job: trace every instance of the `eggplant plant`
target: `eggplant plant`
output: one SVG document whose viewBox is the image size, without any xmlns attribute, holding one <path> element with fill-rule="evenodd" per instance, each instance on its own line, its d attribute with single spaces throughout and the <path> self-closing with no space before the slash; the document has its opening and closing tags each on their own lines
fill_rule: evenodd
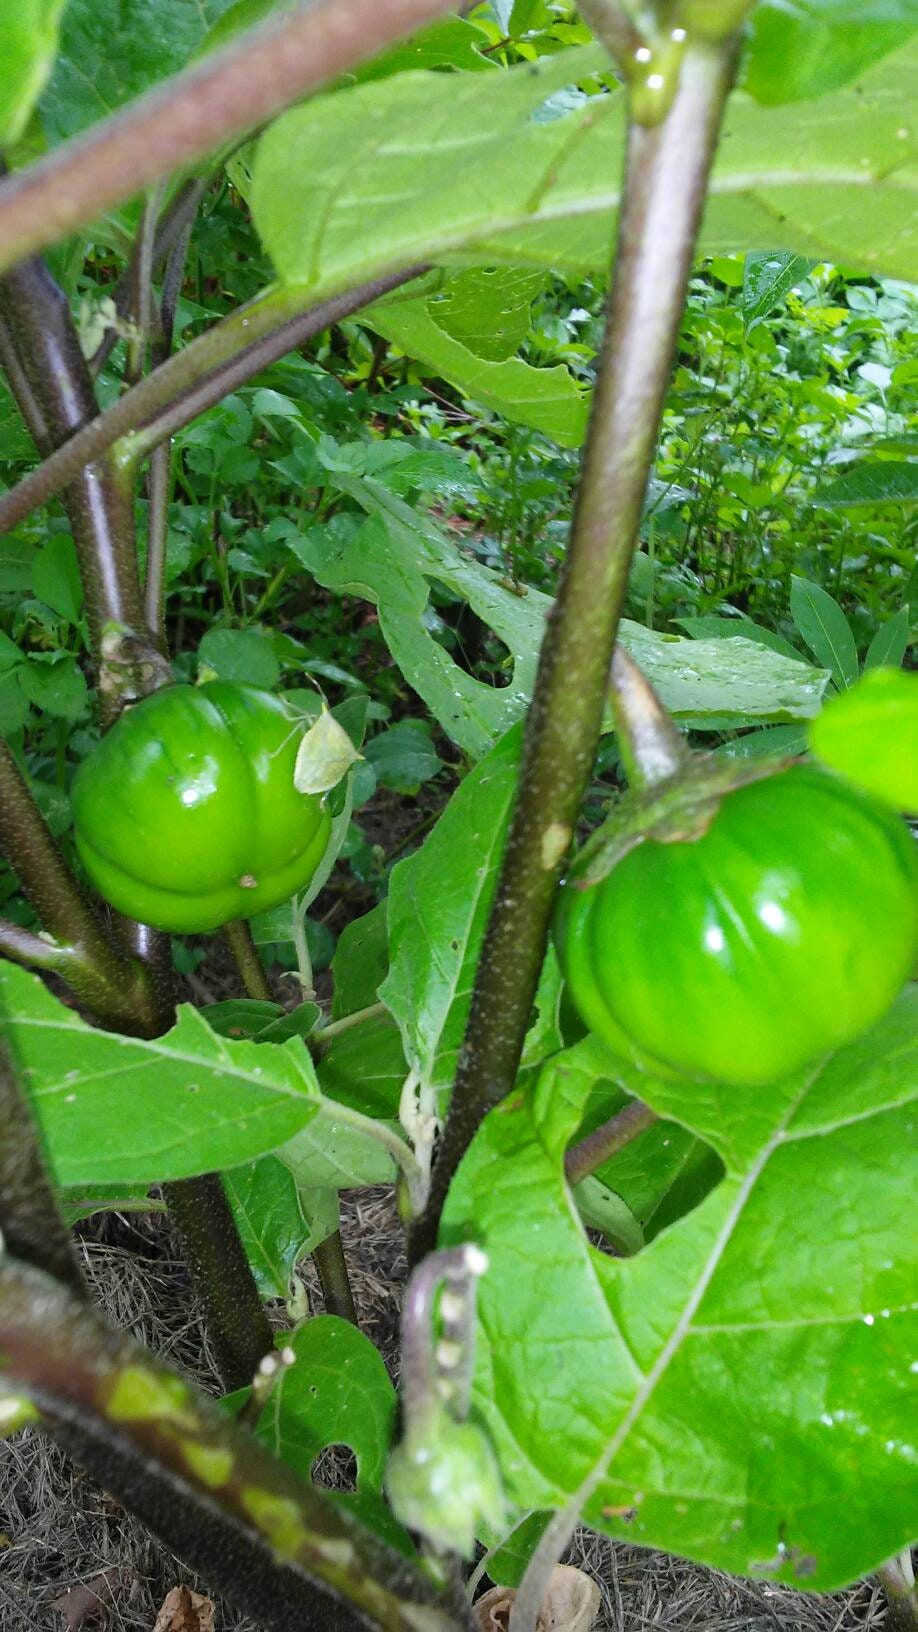
<svg viewBox="0 0 918 1632">
<path fill-rule="evenodd" d="M 0 1422 L 49 1433 L 213 1585 L 271 1629 L 360 1625 L 445 1632 L 473 1626 L 470 1592 L 483 1575 L 516 1589 L 511 1632 L 534 1632 L 551 1572 L 579 1524 L 737 1573 L 826 1592 L 880 1569 L 890 1601 L 888 1625 L 918 1626 L 908 1546 L 918 1531 L 910 1199 L 917 1089 L 915 848 L 902 815 L 913 798 L 917 682 L 901 677 L 835 698 L 813 738 L 818 765 L 703 756 L 677 730 L 795 727 L 817 718 L 830 677 L 849 688 L 830 627 L 811 603 L 826 668 L 741 635 L 661 636 L 622 617 L 688 282 L 698 253 L 747 253 L 781 279 L 792 260 L 842 262 L 908 281 L 917 271 L 915 134 L 904 113 L 916 58 L 909 9 L 874 0 L 40 0 L 0 20 L 0 360 L 14 410 L 40 460 L 0 495 L 5 560 L 41 558 L 51 603 L 81 594 L 86 647 L 36 656 L 3 635 L 0 847 L 15 884 L 0 922 Z M 309 526 L 271 524 L 284 556 L 259 603 L 267 625 L 281 582 L 373 606 L 394 665 L 467 772 L 423 843 L 395 867 L 386 899 L 340 936 L 332 994 L 315 997 L 307 912 L 343 853 L 360 775 L 366 701 L 306 709 L 259 668 L 260 648 L 211 641 L 197 687 L 166 642 L 175 438 L 260 384 L 261 411 L 295 420 L 301 477 L 334 464 L 337 500 Z M 295 395 L 306 360 L 335 327 L 352 321 L 494 412 L 584 442 L 557 597 L 521 591 L 408 499 L 380 437 L 372 458 L 346 460 L 307 421 Z M 145 1206 L 157 1186 L 181 1237 L 227 1395 L 226 1409 L 118 1332 L 92 1306 L 67 1226 L 94 1209 Z M 401 1410 L 386 1366 L 357 1328 L 337 1193 L 388 1182 L 396 1187 L 412 1273 L 404 1296 Z M 591 391 L 564 368 L 541 368 L 502 350 L 521 284 L 548 269 L 610 276 L 607 322 Z M 274 272 L 228 312 L 184 338 L 188 244 L 205 231 L 207 200 L 228 178 Z M 430 633 L 434 587 L 469 608 L 508 650 L 506 685 L 469 674 Z M 203 1010 L 181 999 L 173 936 L 218 932 L 238 970 L 240 998 Z M 52 810 L 30 759 L 31 707 L 69 722 L 81 766 Z M 572 865 L 598 751 L 613 730 L 634 789 Z M 313 1252 L 327 1310 L 273 1333 L 267 1300 L 292 1299 L 293 1272 Z M 259 946 L 289 942 L 302 1002 L 274 1003 Z M 356 1490 L 319 1490 L 311 1478 L 325 1447 L 348 1444 L 358 1459 Z M 264 458 L 262 443 L 232 442 L 233 458 Z"/>
</svg>

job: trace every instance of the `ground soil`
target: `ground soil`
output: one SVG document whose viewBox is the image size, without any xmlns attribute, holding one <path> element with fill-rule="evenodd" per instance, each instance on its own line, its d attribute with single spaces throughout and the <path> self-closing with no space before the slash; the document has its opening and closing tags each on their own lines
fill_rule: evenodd
<svg viewBox="0 0 918 1632">
<path fill-rule="evenodd" d="M 0 1446 L 0 1632 L 67 1632 L 67 1619 L 55 1603 L 67 1590 L 105 1574 L 112 1594 L 104 1625 L 108 1632 L 152 1632 L 159 1608 L 170 1589 L 182 1583 L 205 1593 L 208 1585 L 166 1551 L 41 1435 L 29 1430 Z M 583 1531 L 568 1557 L 591 1574 L 601 1587 L 604 1608 L 596 1632 L 690 1632 L 879 1632 L 887 1616 L 882 1590 L 871 1581 L 836 1597 L 816 1597 L 728 1577 L 672 1557 L 622 1545 Z M 79 1228 L 84 1266 L 112 1319 L 205 1386 L 216 1389 L 216 1377 L 174 1237 L 163 1215 L 95 1218 Z M 389 1193 L 368 1190 L 344 1199 L 343 1232 L 361 1323 L 393 1369 L 397 1360 L 398 1297 L 405 1271 L 400 1232 Z M 259 1632 L 255 1625 L 217 1601 L 214 1632 Z M 302 1270 L 314 1312 L 322 1310 L 321 1294 L 310 1262 Z"/>
</svg>

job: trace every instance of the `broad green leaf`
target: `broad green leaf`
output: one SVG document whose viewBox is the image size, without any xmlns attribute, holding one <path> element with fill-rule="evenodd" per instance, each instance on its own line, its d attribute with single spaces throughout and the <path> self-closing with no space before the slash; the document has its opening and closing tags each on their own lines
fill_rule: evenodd
<svg viewBox="0 0 918 1632">
<path fill-rule="evenodd" d="M 18 408 L 4 380 L 0 378 L 0 460 L 13 462 L 25 459 L 33 460 L 35 456 L 35 446 L 25 426 Z M 6 544 L 14 542 L 7 537 L 2 542 Z"/>
<path fill-rule="evenodd" d="M 316 1117 L 276 1153 L 292 1172 L 303 1189 L 335 1190 L 389 1182 L 396 1176 L 393 1158 L 380 1137 L 386 1133 L 401 1133 L 396 1122 L 400 1089 L 406 1070 L 397 1032 L 384 1016 L 340 1034 L 320 1056 L 317 1073 L 323 1096 Z M 369 1120 L 369 1126 L 355 1126 L 348 1113 L 353 1110 Z"/>
<path fill-rule="evenodd" d="M 273 1154 L 232 1169 L 222 1181 L 259 1290 L 265 1298 L 289 1298 L 295 1264 L 338 1228 L 338 1208 L 334 1192 L 300 1191 L 289 1169 Z"/>
<path fill-rule="evenodd" d="M 427 311 L 437 326 L 477 356 L 497 362 L 512 358 L 528 336 L 532 302 L 545 285 L 544 273 L 526 268 L 482 267 L 459 272 L 448 278 L 439 291 L 427 298 Z"/>
<path fill-rule="evenodd" d="M 381 631 L 400 670 L 451 738 L 476 759 L 522 712 L 531 693 L 546 598 L 535 591 L 516 597 L 505 588 L 498 574 L 464 558 L 433 526 L 376 483 L 340 476 L 337 481 L 374 512 L 361 528 L 327 526 L 290 539 L 290 547 L 320 584 L 339 593 L 356 594 L 378 606 Z M 496 687 L 465 673 L 423 624 L 431 582 L 439 582 L 461 595 L 508 646 L 514 660 L 513 679 L 506 687 Z"/>
<path fill-rule="evenodd" d="M 320 1315 L 304 1324 L 288 1340 L 296 1360 L 284 1367 L 257 1424 L 257 1436 L 282 1461 L 308 1481 L 317 1457 L 327 1446 L 341 1444 L 351 1447 L 357 1460 L 357 1485 L 381 1493 L 387 1454 L 395 1426 L 396 1394 L 383 1360 L 371 1341 L 352 1324 L 333 1316 Z"/>
<path fill-rule="evenodd" d="M 60 141 L 104 117 L 169 74 L 185 66 L 213 23 L 233 0 L 135 0 L 68 0 L 61 29 L 60 50 L 41 105 L 46 134 L 52 142 Z"/>
<path fill-rule="evenodd" d="M 259 1290 L 266 1299 L 283 1298 L 289 1302 L 296 1297 L 294 1275 L 297 1263 L 338 1229 L 339 1215 L 337 1196 L 333 1191 L 299 1191 L 290 1171 L 272 1154 L 225 1174 L 222 1180 Z"/>
<path fill-rule="evenodd" d="M 35 552 L 35 545 L 14 536 L 0 537 L 0 590 L 18 592 L 23 590 L 29 591 Z"/>
<path fill-rule="evenodd" d="M 510 1499 L 528 1510 L 562 1508 L 632 1543 L 662 1548 L 722 1569 L 827 1591 L 867 1573 L 908 1543 L 918 1524 L 913 1442 L 913 1362 L 918 1297 L 914 1235 L 902 1229 L 903 1206 L 918 1181 L 918 1152 L 913 1135 L 918 1081 L 918 992 L 909 991 L 872 1033 L 804 1074 L 762 1090 L 639 1078 L 640 1093 L 660 1114 L 679 1121 L 717 1150 L 727 1173 L 714 1192 L 631 1259 L 613 1259 L 589 1246 L 562 1177 L 564 1148 L 579 1122 L 590 1083 L 561 1057 L 547 1064 L 533 1092 L 513 1097 L 485 1120 L 450 1190 L 441 1237 L 444 1242 L 486 1241 L 490 1266 L 479 1284 L 475 1400 L 498 1450 Z"/>
<path fill-rule="evenodd" d="M 591 1175 L 574 1187 L 573 1196 L 580 1217 L 587 1227 L 599 1231 L 606 1239 L 616 1254 L 625 1257 L 633 1255 L 645 1244 L 644 1234 L 632 1210 L 617 1191 L 611 1189 L 595 1175 Z"/>
<path fill-rule="evenodd" d="M 817 97 L 846 83 L 871 64 L 903 44 L 918 25 L 913 0 L 820 0 L 759 0 L 751 15 L 751 39 L 748 46 L 742 83 L 763 104 L 776 104 Z"/>
<path fill-rule="evenodd" d="M 807 258 L 787 252 L 752 252 L 745 255 L 743 273 L 743 316 L 747 330 L 763 319 L 780 303 L 784 296 L 796 287 L 807 274 L 811 263 Z"/>
<path fill-rule="evenodd" d="M 283 282 L 303 284 L 314 299 L 396 267 L 423 261 L 526 264 L 582 274 L 607 267 L 620 188 L 624 106 L 619 94 L 589 97 L 561 118 L 540 121 L 532 116 L 556 91 L 606 69 L 606 59 L 597 48 L 586 47 L 489 75 L 407 74 L 312 101 L 281 116 L 259 142 L 252 195 L 256 225 Z M 728 110 L 701 236 L 701 249 L 714 254 L 771 246 L 913 279 L 918 261 L 916 211 L 918 130 L 902 116 L 912 94 L 917 54 L 910 44 L 829 97 L 793 105 L 777 115 L 739 93 Z"/>
<path fill-rule="evenodd" d="M 887 460 L 867 460 L 855 464 L 829 484 L 813 493 L 809 502 L 819 508 L 842 508 L 855 506 L 885 504 L 918 504 L 918 462 Z"/>
<path fill-rule="evenodd" d="M 658 1120 L 595 1171 L 597 1177 L 626 1203 L 648 1242 L 670 1223 L 694 1208 L 723 1176 L 723 1167 L 715 1153 L 689 1130 L 667 1119 Z M 603 1046 L 590 1035 L 567 1051 L 565 1070 L 581 1073 L 589 1086 L 583 1122 L 577 1131 L 576 1140 L 584 1138 L 626 1106 L 629 1097 L 615 1081 L 615 1071 Z"/>
<path fill-rule="evenodd" d="M 401 721 L 375 737 L 367 744 L 366 760 L 373 767 L 379 784 L 405 794 L 415 794 L 422 784 L 436 776 L 442 768 L 442 762 L 434 747 L 429 733 L 417 722 Z"/>
<path fill-rule="evenodd" d="M 369 513 L 370 519 L 359 529 L 350 524 L 318 528 L 290 537 L 290 547 L 320 584 L 339 593 L 361 595 L 378 606 L 381 631 L 402 674 L 426 703 L 449 737 L 476 759 L 523 714 L 531 697 L 549 597 L 533 588 L 519 592 L 492 569 L 466 557 L 428 515 L 417 512 L 375 481 L 340 473 L 335 481 Z M 621 640 L 659 692 L 666 707 L 679 718 L 703 724 L 708 716 L 739 725 L 753 719 L 784 720 L 816 713 L 827 680 L 826 673 L 752 645 L 738 636 L 726 640 L 694 641 L 659 634 L 626 620 L 621 628 Z M 508 647 L 513 663 L 511 683 L 497 688 L 464 672 L 423 623 L 431 583 L 440 583 L 462 598 Z"/>
<path fill-rule="evenodd" d="M 32 654 L 17 672 L 22 690 L 29 700 L 47 713 L 59 718 L 75 720 L 85 711 L 88 703 L 88 692 L 85 678 L 75 659 L 66 653 L 60 651 L 46 655 Z"/>
<path fill-rule="evenodd" d="M 857 651 L 853 634 L 843 612 L 832 596 L 819 585 L 793 574 L 791 583 L 790 608 L 796 626 L 818 661 L 830 669 L 837 686 L 842 689 L 855 684 L 859 671 Z"/>
<path fill-rule="evenodd" d="M 24 661 L 25 655 L 21 648 L 7 635 L 0 630 L 0 673 L 4 673 L 13 668 Z"/>
<path fill-rule="evenodd" d="M 199 1010 L 212 1030 L 222 1037 L 252 1039 L 256 1036 L 283 1013 L 281 1006 L 273 1002 L 246 998 L 233 998 L 225 1001 L 207 1005 Z"/>
<path fill-rule="evenodd" d="M 277 1147 L 318 1115 L 318 1088 L 308 1053 L 301 1042 L 291 1041 L 281 1047 L 219 1038 L 194 1009 L 181 1005 L 176 1025 L 162 1037 L 147 1041 L 93 1029 L 55 998 L 35 975 L 0 961 L 0 986 L 8 1019 L 6 1029 L 46 1139 L 59 1185 L 132 1185 L 178 1179 L 238 1165 Z"/>
<path fill-rule="evenodd" d="M 0 16 L 0 61 L 3 65 L 0 74 L 0 150 L 11 147 L 21 136 L 33 107 L 47 80 L 57 51 L 59 24 L 67 0 L 14 0 L 13 4 L 4 7 Z"/>
<path fill-rule="evenodd" d="M 101 1212 L 114 1211 L 138 1211 L 151 1212 L 164 1208 L 164 1203 L 151 1200 L 147 1186 L 99 1186 L 85 1185 L 71 1189 L 62 1189 L 58 1195 L 58 1203 L 65 1222 L 70 1225 Z"/>
<path fill-rule="evenodd" d="M 876 668 L 845 694 L 832 699 L 809 727 L 810 748 L 818 759 L 900 811 L 918 812 L 918 674 L 891 668 Z"/>
<path fill-rule="evenodd" d="M 400 1093 L 407 1071 L 399 1030 L 389 1015 L 380 1012 L 331 1038 L 324 1044 L 319 1033 L 316 1040 L 320 1048 L 317 1069 L 318 1080 L 323 1093 L 332 1101 L 347 1105 L 365 1115 L 395 1122 L 398 1115 Z"/>
<path fill-rule="evenodd" d="M 406 1059 L 425 1090 L 446 1091 L 453 1081 L 456 1059 L 468 1016 L 473 978 L 496 881 L 496 871 L 517 779 L 521 734 L 519 726 L 506 735 L 460 785 L 422 848 L 393 868 L 388 899 L 390 969 L 379 993 L 400 1026 Z"/>
<path fill-rule="evenodd" d="M 678 626 L 695 639 L 716 638 L 739 638 L 765 646 L 798 663 L 802 661 L 801 654 L 786 640 L 774 631 L 757 624 L 746 618 L 741 619 L 722 617 L 714 613 L 674 619 Z"/>
<path fill-rule="evenodd" d="M 334 989 L 331 1018 L 337 1020 L 370 1006 L 377 1001 L 379 988 L 388 968 L 388 934 L 386 901 L 382 901 L 368 913 L 348 925 L 339 937 L 332 966 Z"/>
<path fill-rule="evenodd" d="M 722 757 L 739 758 L 780 755 L 802 755 L 807 749 L 807 734 L 805 726 L 801 725 L 776 725 L 749 732 L 719 747 L 715 752 Z"/>
<path fill-rule="evenodd" d="M 236 38 L 239 33 L 296 8 L 299 0 L 227 0 L 228 6 L 212 25 L 200 43 L 196 55 L 201 55 L 223 46 Z"/>
<path fill-rule="evenodd" d="M 519 1585 L 534 1551 L 550 1520 L 551 1514 L 538 1512 L 529 1514 L 516 1525 L 509 1535 L 489 1547 L 487 1567 L 488 1578 L 496 1584 L 515 1587 Z"/>
<path fill-rule="evenodd" d="M 0 736 L 8 737 L 21 729 L 29 714 L 30 702 L 21 684 L 21 669 L 17 668 L 0 674 Z"/>
<path fill-rule="evenodd" d="M 864 663 L 865 671 L 878 667 L 900 667 L 907 651 L 910 635 L 910 609 L 905 605 L 879 626 L 869 646 Z"/>
<path fill-rule="evenodd" d="M 252 630 L 209 629 L 202 639 L 198 651 L 199 664 L 213 671 L 220 679 L 270 690 L 276 685 L 280 674 L 280 665 L 267 636 Z"/>
<path fill-rule="evenodd" d="M 470 401 L 480 403 L 512 422 L 527 425 L 551 437 L 564 447 L 580 446 L 586 430 L 588 397 L 563 364 L 540 368 L 515 357 L 497 361 L 476 354 L 434 321 L 429 300 L 419 300 L 372 307 L 362 316 L 365 321 L 431 373 L 452 382 Z"/>
<path fill-rule="evenodd" d="M 676 636 L 663 636 L 625 619 L 619 629 L 622 644 L 657 690 L 668 710 L 676 717 L 701 727 L 716 719 L 720 728 L 759 720 L 788 721 L 817 713 L 829 677 L 826 670 L 812 667 L 797 656 L 789 657 L 762 642 L 754 632 L 748 640 L 741 633 L 725 639 L 684 640 Z"/>
</svg>

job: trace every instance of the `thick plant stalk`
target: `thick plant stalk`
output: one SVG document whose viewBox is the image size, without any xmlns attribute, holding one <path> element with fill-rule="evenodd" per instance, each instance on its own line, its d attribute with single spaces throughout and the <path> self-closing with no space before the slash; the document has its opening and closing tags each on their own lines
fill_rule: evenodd
<svg viewBox="0 0 918 1632">
<path fill-rule="evenodd" d="M 326 1311 L 357 1325 L 358 1321 L 340 1231 L 336 1230 L 313 1250 L 312 1256 L 320 1280 Z M 224 925 L 224 933 L 248 997 L 269 1002 L 272 995 L 247 922 L 242 919 Z"/>
<path fill-rule="evenodd" d="M 471 1623 L 445 1607 L 433 1580 L 272 1458 L 211 1401 L 133 1341 L 109 1329 L 101 1318 L 48 1276 L 8 1258 L 0 1263 L 0 1320 L 5 1378 L 30 1396 L 67 1447 L 100 1482 L 185 1559 L 207 1574 L 268 1632 L 337 1632 L 361 1622 L 396 1632 L 461 1632 Z"/>
<path fill-rule="evenodd" d="M 196 1289 L 204 1305 L 206 1330 L 225 1390 L 230 1391 L 250 1384 L 262 1359 L 273 1347 L 273 1336 L 220 1176 L 212 1173 L 163 1185 L 163 1195 L 171 1218 L 179 1230 L 186 1262 Z"/>
<path fill-rule="evenodd" d="M 145 616 L 137 569 L 132 488 L 111 458 L 102 458 L 75 471 L 63 496 L 79 558 L 92 649 L 99 669 L 100 694 L 105 717 L 114 718 L 125 696 L 139 695 L 172 678 L 167 663 L 153 647 L 144 645 Z M 66 441 L 97 413 L 96 397 L 66 298 L 42 262 L 32 259 L 0 279 L 0 311 L 14 347 L 21 373 L 40 412 L 46 436 L 56 446 Z M 130 662 L 111 635 L 113 629 L 131 636 Z M 31 415 L 35 410 L 24 404 L 24 411 Z"/>
<path fill-rule="evenodd" d="M 51 244 L 180 169 L 190 167 L 229 140 L 259 125 L 341 72 L 454 8 L 453 0 L 313 0 L 241 37 L 100 123 L 86 135 L 67 142 L 52 155 L 10 178 L 0 189 L 0 270 Z"/>
<path fill-rule="evenodd" d="M 148 626 L 155 640 L 165 645 L 165 587 L 172 446 L 171 439 L 167 438 L 156 446 L 151 453 L 148 470 L 148 520 L 146 572 L 144 586 L 144 600 Z M 167 254 L 159 312 L 159 334 L 153 345 L 153 364 L 165 363 L 171 353 L 175 318 L 194 221 L 189 218 Z"/>
<path fill-rule="evenodd" d="M 885 1590 L 888 1605 L 885 1625 L 889 1632 L 918 1632 L 918 1594 L 912 1562 L 911 1549 L 905 1549 L 901 1554 L 887 1562 L 877 1572 Z"/>
<path fill-rule="evenodd" d="M 163 1001 L 147 968 L 118 950 L 106 935 L 88 900 L 82 895 L 20 773 L 8 745 L 0 739 L 0 850 L 17 874 L 22 887 L 52 939 L 47 942 L 17 930 L 18 926 L 5 926 L 0 937 L 0 950 L 17 961 L 59 973 L 91 1011 L 113 1029 L 149 1035 L 159 1021 Z"/>
<path fill-rule="evenodd" d="M 426 267 L 417 265 L 399 270 L 310 306 L 309 293 L 296 285 L 273 288 L 213 326 L 127 391 L 113 406 L 90 421 L 13 488 L 0 497 L 0 534 L 7 532 L 33 510 L 61 491 L 87 465 L 118 444 L 118 463 L 133 466 L 174 433 L 265 368 L 316 335 L 421 274 Z"/>
<path fill-rule="evenodd" d="M 12 1053 L 0 1035 L 0 1232 L 6 1251 L 60 1281 L 80 1301 L 88 1294 L 68 1230 L 61 1219 L 54 1190 L 49 1180 L 39 1129 L 19 1084 Z M 4 1014 L 0 1007 L 0 1023 Z"/>
<path fill-rule="evenodd" d="M 600 528 L 603 506 L 617 525 L 610 542 L 615 562 L 606 562 L 606 575 L 614 581 L 613 635 L 617 626 L 624 584 L 620 577 L 621 560 L 628 571 L 650 467 L 699 224 L 722 116 L 735 70 L 739 42 L 735 35 L 716 40 L 689 39 L 674 94 L 660 123 L 636 124 L 633 91 L 622 206 L 610 315 L 581 491 L 587 486 L 586 506 Z M 550 1575 L 575 1529 L 580 1510 L 579 1499 L 554 1515 L 528 1566 L 512 1609 L 509 1632 L 534 1632 Z M 583 547 L 588 567 L 593 530 L 588 526 L 581 546 L 579 505 L 571 550 L 575 558 Z M 527 788 L 524 770 L 521 805 Z M 564 705 L 556 703 L 560 722 Z"/>
<path fill-rule="evenodd" d="M 484 1114 L 513 1087 L 545 951 L 555 891 L 593 765 L 612 655 L 655 446 L 701 211 L 725 98 L 732 78 L 735 44 L 694 44 L 687 48 L 676 94 L 666 117 L 654 126 L 630 124 L 611 299 L 565 570 L 544 638 L 527 731 L 519 790 L 476 978 L 471 1010 L 428 1204 L 411 1242 L 415 1259 L 434 1245 L 439 1217 L 451 1179 Z"/>
<path fill-rule="evenodd" d="M 158 1035 L 172 1022 L 174 996 L 168 936 L 115 914 L 111 941 L 106 937 L 61 859 L 5 745 L 0 745 L 0 787 L 4 795 L 0 812 L 0 841 L 45 925 L 63 943 L 58 970 L 92 1011 L 113 1029 L 148 1036 Z M 78 550 L 93 652 L 99 667 L 103 718 L 110 723 L 126 700 L 172 680 L 171 666 L 150 640 L 137 567 L 132 474 L 109 455 L 79 470 L 64 496 Z M 203 1175 L 166 1187 L 167 1202 L 181 1232 L 219 1367 L 227 1388 L 247 1383 L 272 1340 L 260 1297 L 219 1177 Z M 48 437 L 59 444 L 96 411 L 96 397 L 65 298 L 43 264 L 33 259 L 0 280 L 0 300 L 20 368 L 42 414 Z M 131 959 L 119 955 L 119 941 Z"/>
</svg>

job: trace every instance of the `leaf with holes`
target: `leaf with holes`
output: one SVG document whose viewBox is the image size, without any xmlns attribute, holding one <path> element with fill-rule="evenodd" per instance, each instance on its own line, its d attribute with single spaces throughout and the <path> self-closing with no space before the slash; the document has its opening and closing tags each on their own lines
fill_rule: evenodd
<svg viewBox="0 0 918 1632">
<path fill-rule="evenodd" d="M 382 1495 L 383 1475 L 395 1425 L 397 1396 L 380 1354 L 369 1339 L 353 1325 L 337 1317 L 321 1315 L 300 1326 L 288 1340 L 294 1361 L 283 1369 L 255 1428 L 262 1443 L 305 1480 L 311 1479 L 317 1461 L 328 1447 L 345 1447 L 353 1452 L 357 1472 L 351 1490 L 330 1488 L 329 1495 L 404 1551 L 412 1551 L 407 1534 L 389 1512 Z"/>
<path fill-rule="evenodd" d="M 420 373 L 447 379 L 472 403 L 479 403 L 510 421 L 541 431 L 565 447 L 579 446 L 585 435 L 589 398 L 563 363 L 538 368 L 515 356 L 497 359 L 476 354 L 462 341 L 441 327 L 434 317 L 430 301 L 421 299 L 370 308 L 362 319 L 420 365 Z"/>
<path fill-rule="evenodd" d="M 288 545 L 321 585 L 338 593 L 363 596 L 378 607 L 381 631 L 402 674 L 423 699 L 448 735 L 469 754 L 478 759 L 524 713 L 529 702 L 550 598 L 534 588 L 517 589 L 496 572 L 464 554 L 430 517 L 417 511 L 374 479 L 341 472 L 335 482 L 368 513 L 368 522 L 358 527 L 350 515 L 288 538 Z M 700 725 L 710 718 L 737 725 L 757 720 L 782 721 L 816 714 L 828 677 L 825 672 L 737 637 L 694 641 L 657 633 L 627 620 L 621 626 L 621 639 L 675 716 Z M 440 584 L 465 601 L 507 647 L 513 664 L 509 684 L 495 687 L 465 672 L 424 625 L 431 584 Z"/>
<path fill-rule="evenodd" d="M 562 1055 L 545 1067 L 533 1092 L 513 1097 L 488 1115 L 453 1184 L 440 1236 L 444 1244 L 471 1239 L 485 1243 L 491 1265 L 479 1285 L 475 1407 L 489 1425 L 512 1500 L 527 1509 L 555 1508 L 630 1541 L 662 1548 L 729 1571 L 827 1591 L 866 1573 L 907 1544 L 918 1528 L 912 1371 L 918 1307 L 915 1237 L 903 1224 L 918 1178 L 914 1129 L 918 1091 L 918 991 L 911 989 L 875 1030 L 810 1071 L 764 1091 L 636 1077 L 623 1084 L 714 1147 L 727 1172 L 716 1189 L 633 1258 L 617 1261 L 590 1247 L 561 1174 L 565 1145 L 578 1124 L 591 1082 Z"/>
</svg>

